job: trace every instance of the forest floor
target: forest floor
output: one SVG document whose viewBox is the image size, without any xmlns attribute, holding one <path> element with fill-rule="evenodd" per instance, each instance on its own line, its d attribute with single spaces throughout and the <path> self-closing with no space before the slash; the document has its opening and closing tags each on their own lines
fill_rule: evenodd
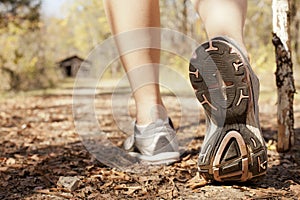
<svg viewBox="0 0 300 200">
<path fill-rule="evenodd" d="M 0 199 L 130 199 L 260 199 L 300 199 L 300 103 L 296 101 L 295 112 L 296 144 L 289 153 L 277 153 L 276 148 L 276 105 L 267 101 L 262 101 L 260 106 L 261 110 L 260 116 L 263 133 L 268 146 L 268 171 L 264 179 L 254 182 L 224 184 L 206 183 L 197 176 L 197 156 L 203 140 L 205 125 L 202 119 L 200 124 L 189 124 L 186 129 L 196 133 L 185 148 L 180 161 L 168 166 L 153 167 L 142 173 L 124 172 L 120 170 L 106 166 L 92 156 L 87 150 L 75 130 L 72 112 L 72 88 L 64 88 L 47 94 L 33 93 L 13 96 L 9 95 L 0 99 Z M 116 140 L 116 144 L 121 146 L 126 136 L 113 125 L 113 119 L 109 105 L 111 94 L 101 91 L 96 97 L 99 101 L 96 106 L 99 111 L 99 122 L 108 134 L 113 134 L 112 140 Z M 178 127 L 180 116 L 176 108 L 174 96 L 163 95 L 176 128 Z M 74 181 L 69 188 L 62 180 Z"/>
</svg>

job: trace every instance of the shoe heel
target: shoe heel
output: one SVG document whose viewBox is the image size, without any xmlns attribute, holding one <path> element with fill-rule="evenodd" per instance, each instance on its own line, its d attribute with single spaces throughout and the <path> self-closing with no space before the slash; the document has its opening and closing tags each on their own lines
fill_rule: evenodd
<svg viewBox="0 0 300 200">
<path fill-rule="evenodd" d="M 221 144 L 220 144 L 215 157 L 213 161 L 213 167 L 212 167 L 214 179 L 221 182 L 224 181 L 246 181 L 248 178 L 248 170 L 249 162 L 246 144 L 243 138 L 239 132 L 235 131 L 229 131 L 222 140 Z"/>
<path fill-rule="evenodd" d="M 247 145 L 242 136 L 238 131 L 233 130 L 226 133 L 218 147 L 215 152 L 214 157 L 211 161 L 209 166 L 203 166 L 199 165 L 199 170 L 206 180 L 214 180 L 219 182 L 230 181 L 236 181 L 243 182 L 248 180 L 265 174 L 267 169 L 267 157 L 265 149 L 261 149 L 256 151 L 257 152 L 252 152 L 252 148 Z"/>
</svg>

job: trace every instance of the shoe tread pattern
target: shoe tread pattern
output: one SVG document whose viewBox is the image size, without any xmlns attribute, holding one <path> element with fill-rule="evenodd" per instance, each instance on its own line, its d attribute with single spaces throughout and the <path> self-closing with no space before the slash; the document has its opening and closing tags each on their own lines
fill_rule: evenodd
<svg viewBox="0 0 300 200">
<path fill-rule="evenodd" d="M 267 165 L 267 156 L 264 144 L 246 127 L 246 122 L 248 107 L 251 98 L 250 89 L 250 82 L 247 70 L 249 67 L 240 55 L 238 50 L 225 41 L 215 40 L 206 43 L 200 46 L 195 52 L 190 62 L 189 70 L 190 72 L 190 80 L 199 101 L 203 106 L 208 116 L 218 127 L 214 135 L 204 144 L 199 155 L 198 165 L 201 173 L 207 180 L 220 181 L 245 181 L 255 177 L 260 176 L 266 173 Z"/>
</svg>

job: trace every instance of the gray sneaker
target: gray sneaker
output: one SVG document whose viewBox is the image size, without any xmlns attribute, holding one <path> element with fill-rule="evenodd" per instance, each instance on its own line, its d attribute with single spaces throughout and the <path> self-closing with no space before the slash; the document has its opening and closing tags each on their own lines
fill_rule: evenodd
<svg viewBox="0 0 300 200">
<path fill-rule="evenodd" d="M 125 141 L 123 146 L 125 150 L 129 151 L 129 155 L 136 157 L 142 161 L 147 162 L 145 163 L 155 165 L 162 164 L 169 164 L 178 161 L 180 156 L 178 148 L 178 142 L 176 137 L 176 133 L 173 126 L 172 122 L 169 118 L 169 122 L 165 122 L 160 119 L 148 125 L 142 134 L 135 125 L 134 130 L 134 134 L 128 137 Z"/>
<path fill-rule="evenodd" d="M 207 117 L 207 131 L 198 160 L 198 164 L 200 172 L 205 179 L 222 182 L 225 181 L 246 181 L 259 176 L 266 174 L 267 166 L 267 152 L 264 140 L 262 136 L 259 122 L 258 111 L 259 80 L 251 68 L 247 58 L 242 51 L 234 41 L 226 37 L 217 37 L 197 48 L 190 62 L 190 80 L 195 91 L 199 101 L 204 107 Z"/>
</svg>

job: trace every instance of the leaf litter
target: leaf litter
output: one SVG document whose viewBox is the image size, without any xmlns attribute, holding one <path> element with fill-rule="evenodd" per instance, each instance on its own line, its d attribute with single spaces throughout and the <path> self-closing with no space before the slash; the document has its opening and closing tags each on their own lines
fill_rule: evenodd
<svg viewBox="0 0 300 200">
<path fill-rule="evenodd" d="M 72 115 L 72 96 L 64 95 L 32 96 L 22 99 L 14 98 L 5 100 L 0 106 L 0 199 L 126 199 L 131 198 L 138 199 L 299 199 L 300 181 L 300 147 L 299 142 L 300 130 L 296 128 L 296 139 L 297 145 L 290 152 L 282 154 L 276 152 L 276 124 L 270 124 L 270 118 L 276 119 L 276 114 L 262 113 L 262 124 L 264 135 L 268 145 L 269 170 L 267 175 L 264 179 L 249 183 L 239 183 L 231 185 L 206 182 L 197 171 L 197 155 L 203 139 L 204 123 L 201 128 L 191 125 L 188 129 L 192 131 L 198 130 L 194 139 L 188 145 L 180 160 L 172 165 L 151 167 L 141 173 L 126 172 L 105 166 L 90 155 L 81 142 L 80 137 L 75 133 Z M 107 131 L 113 133 L 111 139 L 117 145 L 121 145 L 120 140 L 124 140 L 124 136 L 110 121 L 104 121 Z M 177 123 L 180 119 L 178 113 L 170 109 L 170 115 Z M 166 97 L 167 104 L 172 108 L 173 96 Z M 106 102 L 110 101 L 109 95 L 100 96 Z M 105 103 L 101 109 L 105 110 Z M 113 117 L 106 114 L 106 118 Z M 105 113 L 109 113 L 106 109 Z M 296 113 L 296 117 L 300 118 Z"/>
</svg>

